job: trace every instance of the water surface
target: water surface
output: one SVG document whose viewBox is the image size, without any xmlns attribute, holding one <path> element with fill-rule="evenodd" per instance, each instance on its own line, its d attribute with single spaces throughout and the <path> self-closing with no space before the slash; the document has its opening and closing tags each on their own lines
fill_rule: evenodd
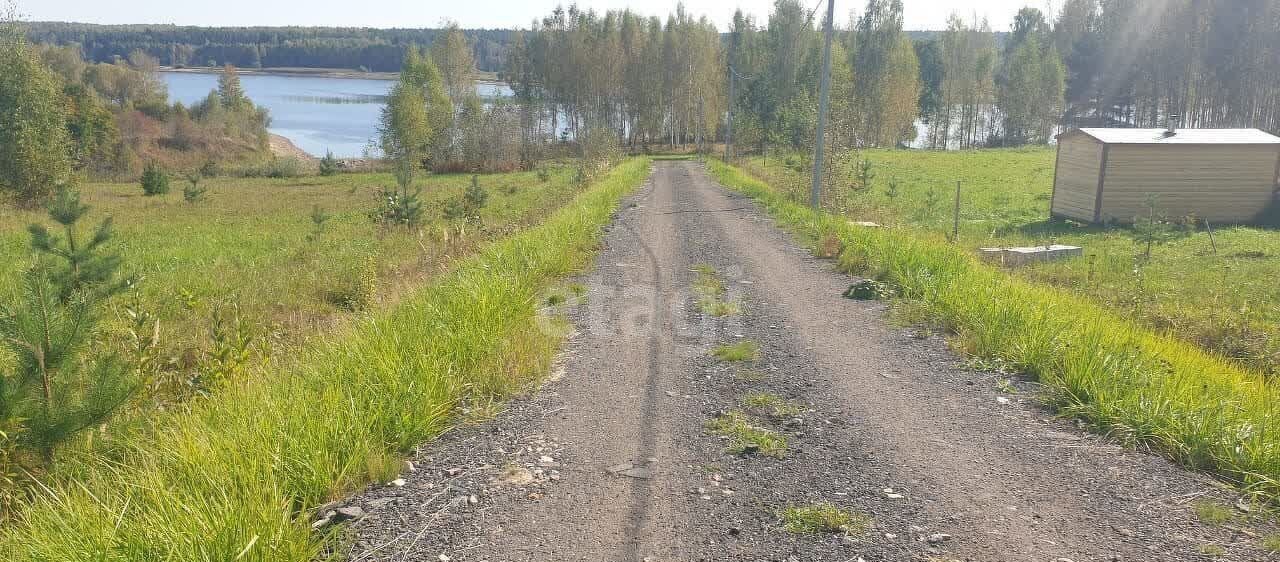
<svg viewBox="0 0 1280 562">
<path fill-rule="evenodd" d="M 377 134 L 378 121 L 387 94 L 395 82 L 388 80 L 271 75 L 241 75 L 241 81 L 247 95 L 257 104 L 267 108 L 271 116 L 270 131 L 287 138 L 304 151 L 320 157 L 330 150 L 338 157 L 360 157 Z M 218 75 L 186 72 L 163 72 L 162 76 L 168 86 L 170 101 L 190 105 L 204 98 L 216 87 Z M 479 83 L 476 90 L 483 96 L 510 95 L 510 90 L 503 84 Z"/>
</svg>

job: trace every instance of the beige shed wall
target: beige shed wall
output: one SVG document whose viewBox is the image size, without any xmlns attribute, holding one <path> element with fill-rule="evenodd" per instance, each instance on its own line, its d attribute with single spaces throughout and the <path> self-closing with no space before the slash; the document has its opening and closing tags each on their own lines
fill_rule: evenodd
<svg viewBox="0 0 1280 562">
<path fill-rule="evenodd" d="M 1103 144 L 1083 134 L 1063 138 L 1059 143 L 1055 174 L 1055 181 L 1052 202 L 1051 214 L 1084 221 L 1093 221 L 1099 175 L 1102 163 Z"/>
<path fill-rule="evenodd" d="M 1273 145 L 1223 145 L 1110 145 L 1107 158 L 1100 219 L 1127 223 L 1145 210 L 1148 194 L 1158 194 L 1159 211 L 1172 217 L 1192 214 L 1216 222 L 1246 222 L 1255 218 L 1272 200 L 1275 187 L 1277 160 L 1280 156 L 1280 147 Z"/>
</svg>

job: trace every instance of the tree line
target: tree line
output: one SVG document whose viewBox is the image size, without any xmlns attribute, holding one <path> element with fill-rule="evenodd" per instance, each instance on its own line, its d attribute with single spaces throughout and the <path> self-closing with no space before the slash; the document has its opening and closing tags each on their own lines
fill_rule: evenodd
<svg viewBox="0 0 1280 562">
<path fill-rule="evenodd" d="M 297 67 L 361 69 L 384 72 L 397 72 L 408 48 L 413 45 L 426 46 L 445 33 L 446 29 L 387 29 L 308 27 L 208 27 L 161 25 L 105 25 L 53 22 L 35 22 L 27 25 L 27 36 L 32 42 L 56 45 L 78 45 L 87 60 L 94 62 L 110 62 L 140 50 L 167 66 L 220 66 L 228 64 L 244 68 Z M 478 70 L 498 71 L 503 63 L 510 30 L 465 30 Z"/>
<path fill-rule="evenodd" d="M 1070 0 L 1054 15 L 1030 6 L 1018 11 L 1006 32 L 994 32 L 990 21 L 951 16 L 946 30 L 930 33 L 904 31 L 902 0 L 869 0 L 838 29 L 832 57 L 830 131 L 826 140 L 837 149 L 910 144 L 933 148 L 968 148 L 1049 143 L 1058 132 L 1075 126 L 1162 127 L 1176 117 L 1187 127 L 1256 127 L 1280 133 L 1280 0 Z M 503 74 L 525 111 L 522 130 L 535 137 L 566 128 L 573 135 L 589 123 L 606 126 L 631 144 L 696 142 L 697 138 L 727 140 L 729 114 L 735 146 L 762 151 L 770 145 L 800 149 L 812 146 L 822 57 L 821 15 L 797 0 L 777 0 L 764 21 L 738 11 L 724 34 L 679 8 L 664 21 L 626 11 L 596 12 L 569 6 L 512 35 Z"/>
<path fill-rule="evenodd" d="M 530 30 L 516 33 L 508 49 L 508 61 L 501 76 L 510 85 L 521 114 L 522 139 L 528 140 L 558 135 L 577 138 L 604 131 L 631 146 L 687 144 L 716 138 L 727 103 L 724 85 L 724 56 L 719 33 L 706 17 L 695 18 L 681 6 L 665 19 L 642 16 L 629 10 L 598 12 L 571 7 L 555 9 L 550 15 L 535 23 Z"/>
<path fill-rule="evenodd" d="M 1068 0 L 1055 15 L 1030 7 L 1018 11 L 1007 33 L 993 32 L 990 21 L 951 16 L 946 30 L 933 34 L 903 32 L 901 0 L 871 0 L 838 32 L 832 74 L 832 134 L 827 141 L 846 146 L 888 146 L 909 142 L 932 148 L 966 148 L 1048 143 L 1056 133 L 1071 127 L 1163 127 L 1175 119 L 1187 127 L 1256 127 L 1280 133 L 1280 0 Z M 738 13 L 729 32 L 730 58 L 742 81 L 733 102 L 744 118 L 740 140 L 802 147 L 811 135 L 820 51 L 820 34 L 806 8 L 793 0 L 778 0 L 765 25 Z M 919 75 L 913 82 L 907 74 L 914 67 Z"/>
</svg>

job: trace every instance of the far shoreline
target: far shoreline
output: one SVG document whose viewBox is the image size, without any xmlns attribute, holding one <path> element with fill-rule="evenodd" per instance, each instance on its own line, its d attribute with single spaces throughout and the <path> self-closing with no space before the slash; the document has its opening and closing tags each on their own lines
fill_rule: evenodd
<svg viewBox="0 0 1280 562">
<path fill-rule="evenodd" d="M 399 72 L 367 72 L 348 69 L 325 68 L 286 67 L 260 68 L 246 68 L 236 67 L 236 72 L 241 75 L 329 78 L 383 80 L 393 81 L 399 79 Z M 223 67 L 196 67 L 188 66 L 184 67 L 160 66 L 159 72 L 182 74 L 219 74 L 223 72 Z M 479 83 L 503 84 L 494 72 L 479 72 L 473 79 Z"/>
</svg>

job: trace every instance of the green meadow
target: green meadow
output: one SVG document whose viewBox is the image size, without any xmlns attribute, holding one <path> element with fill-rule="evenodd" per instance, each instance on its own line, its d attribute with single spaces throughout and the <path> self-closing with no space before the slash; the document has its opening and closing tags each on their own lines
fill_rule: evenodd
<svg viewBox="0 0 1280 562">
<path fill-rule="evenodd" d="M 455 257 L 468 253 L 476 244 L 535 223 L 579 192 L 571 168 L 554 169 L 544 182 L 533 172 L 481 175 L 477 179 L 489 195 L 480 223 L 456 228 L 442 217 L 443 202 L 460 194 L 471 181 L 471 175 L 429 175 L 418 180 L 428 221 L 420 230 L 379 226 L 370 219 L 381 189 L 396 184 L 391 174 L 348 174 L 291 178 L 208 178 L 199 184 L 208 190 L 201 202 L 187 203 L 180 192 L 185 180 L 171 177 L 172 192 L 147 198 L 137 183 L 90 183 L 81 188 L 83 200 L 92 208 L 83 229 L 110 215 L 117 233 L 111 247 L 124 259 L 122 273 L 140 279 L 135 292 L 116 297 L 110 319 L 123 328 L 126 305 L 159 319 L 163 359 L 178 369 L 209 346 L 209 325 L 212 312 L 233 307 L 258 333 L 263 349 L 295 344 L 354 313 L 395 302 L 404 291 L 431 277 Z M 31 258 L 25 226 L 34 222 L 48 222 L 43 212 L 6 210 L 0 217 L 0 263 L 11 264 L 0 271 L 0 300 L 6 300 L 22 287 L 18 281 Z M 318 228 L 311 216 L 316 207 L 329 217 Z"/>
<path fill-rule="evenodd" d="M 958 350 L 989 366 L 1034 377 L 1045 387 L 1044 399 L 1058 410 L 1126 443 L 1155 450 L 1194 469 L 1206 470 L 1267 501 L 1280 497 L 1280 416 L 1275 415 L 1280 391 L 1265 375 L 1153 325 L 1149 317 L 1136 315 L 1105 302 L 1098 294 L 1063 283 L 1058 286 L 1044 282 L 1037 271 L 1010 273 L 979 261 L 970 245 L 996 240 L 1027 240 L 1028 234 L 980 234 L 978 217 L 993 210 L 971 211 L 960 242 L 953 244 L 942 235 L 942 219 L 913 220 L 891 212 L 909 208 L 863 193 L 869 201 L 863 208 L 851 205 L 845 213 L 816 212 L 798 201 L 798 186 L 777 180 L 763 180 L 747 170 L 713 161 L 710 170 L 722 183 L 759 201 L 783 226 L 794 231 L 815 253 L 835 259 L 841 271 L 878 280 L 892 290 L 900 318 L 945 329 Z M 874 154 L 903 159 L 985 159 L 987 154 L 933 155 L 903 152 Z M 1091 241 L 1109 236 L 1115 252 L 1126 249 L 1119 232 L 1078 233 L 1081 241 Z M 871 228 L 852 224 L 849 216 L 880 218 L 893 227 Z M 991 153 L 991 158 L 1015 158 L 1033 162 L 1045 156 L 1040 152 Z M 1034 193 L 1010 197 L 1036 201 Z M 1178 298 L 1192 299 L 1190 289 Z M 986 197 L 997 185 L 991 180 Z M 884 214 L 867 215 L 874 208 Z"/>
<path fill-rule="evenodd" d="M 538 318 L 542 292 L 586 266 L 621 196 L 640 184 L 649 172 L 648 160 L 632 158 L 576 194 L 564 183 L 565 194 L 551 198 L 512 194 L 510 206 L 492 203 L 493 218 L 504 217 L 510 234 L 474 244 L 466 256 L 457 256 L 418 287 L 409 287 L 392 302 L 300 344 L 289 362 L 264 365 L 211 397 L 192 401 L 148 427 L 120 437 L 111 447 L 66 452 L 15 521 L 0 534 L 0 558 L 7 560 L 239 560 L 311 562 L 339 537 L 311 532 L 311 510 L 368 483 L 393 479 L 403 454 L 447 428 L 459 404 L 498 399 L 530 386 L 547 369 L 558 340 Z M 392 241 L 386 253 L 409 261 L 417 243 Z M 288 260 L 267 244 L 248 244 L 261 259 Z M 261 236 L 262 219 L 239 224 L 241 236 Z M 291 217 L 295 237 L 307 226 L 280 209 L 267 217 Z M 329 188 L 344 191 L 362 180 L 345 177 Z M 366 231 L 353 210 L 347 232 Z M 444 178 L 441 190 L 459 188 L 463 179 Z M 253 209 L 228 199 L 226 208 Z M 368 231 L 365 239 L 374 244 L 380 235 Z M 387 259 L 389 271 L 405 261 Z M 331 259 L 346 255 L 334 248 Z"/>
<path fill-rule="evenodd" d="M 959 238 L 954 247 L 969 254 L 982 247 L 1043 245 L 1053 243 L 1082 246 L 1084 258 L 1036 264 L 1009 270 L 1020 278 L 1066 289 L 1157 332 L 1175 337 L 1231 360 L 1245 368 L 1270 375 L 1280 374 L 1280 284 L 1274 281 L 1280 273 L 1280 230 L 1232 225 L 1213 225 L 1212 235 L 1203 226 L 1189 236 L 1154 248 L 1148 260 L 1128 228 L 1093 226 L 1048 220 L 1054 169 L 1054 149 L 1047 148 L 964 151 L 867 150 L 837 163 L 824 205 L 837 214 L 856 221 L 870 221 L 932 241 L 945 241 L 952 232 L 956 182 L 960 182 Z M 809 172 L 801 157 L 748 158 L 742 165 L 753 175 L 768 182 L 791 201 L 808 201 Z M 870 186 L 861 185 L 861 161 L 871 162 Z"/>
</svg>

